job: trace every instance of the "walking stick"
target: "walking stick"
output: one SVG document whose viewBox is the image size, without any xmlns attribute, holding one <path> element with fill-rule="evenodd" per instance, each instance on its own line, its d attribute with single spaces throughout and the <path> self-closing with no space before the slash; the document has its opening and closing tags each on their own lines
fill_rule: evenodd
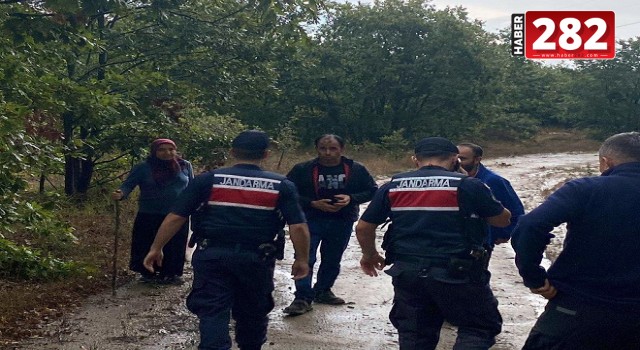
<svg viewBox="0 0 640 350">
<path fill-rule="evenodd" d="M 118 246 L 120 226 L 120 202 L 115 200 L 115 229 L 114 227 L 115 234 L 114 245 L 113 258 L 112 281 L 111 285 L 112 289 L 112 295 L 115 296 L 116 294 L 117 267 Z"/>
</svg>

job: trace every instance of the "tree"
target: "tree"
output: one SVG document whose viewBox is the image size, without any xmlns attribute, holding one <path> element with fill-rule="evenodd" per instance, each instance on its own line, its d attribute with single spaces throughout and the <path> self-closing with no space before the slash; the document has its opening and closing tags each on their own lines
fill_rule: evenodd
<svg viewBox="0 0 640 350">
<path fill-rule="evenodd" d="M 576 62 L 577 70 L 580 74 L 572 86 L 573 100 L 568 112 L 571 116 L 580 126 L 591 129 L 594 134 L 603 138 L 614 133 L 636 130 L 640 130 L 640 38 L 618 41 L 619 47 L 613 60 L 602 60 L 580 61 Z"/>
<path fill-rule="evenodd" d="M 225 102 L 235 98 L 242 91 L 269 81 L 269 72 L 263 53 L 275 28 L 284 28 L 294 24 L 298 17 L 313 15 L 317 3 L 263 1 L 243 3 L 233 1 L 213 2 L 200 0 L 184 1 L 90 1 L 51 0 L 47 1 L 27 1 L 4 5 L 8 15 L 3 28 L 12 34 L 14 44 L 33 50 L 35 43 L 40 51 L 31 53 L 48 61 L 42 67 L 45 82 L 51 91 L 63 136 L 65 167 L 65 192 L 69 195 L 85 195 L 96 171 L 129 154 L 138 155 L 153 137 L 176 133 L 183 127 L 181 109 L 205 107 L 214 112 L 204 114 L 230 117 L 234 109 L 225 106 Z M 206 134 L 225 141 L 229 136 Z"/>
<path fill-rule="evenodd" d="M 428 134 L 455 137 L 469 132 L 482 122 L 479 106 L 491 72 L 484 56 L 492 38 L 483 31 L 479 23 L 468 20 L 465 10 L 459 8 L 436 11 L 427 0 L 375 2 L 371 5 L 331 4 L 326 15 L 326 21 L 310 34 L 310 45 L 289 47 L 294 54 L 288 56 L 287 67 L 278 67 L 280 95 L 267 95 L 261 100 L 267 113 L 281 123 L 294 116 L 302 139 L 309 140 L 323 132 L 339 133 L 356 142 L 371 140 L 375 142 L 401 128 L 405 128 L 405 137 L 412 139 Z M 238 116 L 243 120 L 259 121 L 250 112 Z M 269 127 L 273 125 L 272 119 L 265 118 L 259 125 Z"/>
</svg>

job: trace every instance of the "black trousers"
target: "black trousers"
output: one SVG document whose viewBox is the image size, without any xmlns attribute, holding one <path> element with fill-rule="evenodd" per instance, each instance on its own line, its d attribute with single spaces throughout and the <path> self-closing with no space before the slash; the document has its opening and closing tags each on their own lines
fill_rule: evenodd
<svg viewBox="0 0 640 350">
<path fill-rule="evenodd" d="M 435 349 L 438 343 L 442 325 L 445 320 L 458 328 L 458 335 L 453 348 L 457 350 L 468 349 L 487 350 L 495 343 L 495 336 L 501 332 L 502 319 L 497 307 L 498 303 L 487 282 L 448 283 L 436 280 L 431 276 L 421 276 L 420 272 L 405 271 L 393 278 L 394 292 L 394 303 L 390 315 L 391 322 L 398 329 L 400 350 L 422 350 Z"/>
<path fill-rule="evenodd" d="M 145 276 L 150 276 L 151 274 L 142 264 L 155 238 L 157 231 L 166 215 L 158 214 L 143 213 L 139 212 L 136 217 L 133 228 L 131 246 L 130 270 L 140 273 Z M 187 237 L 188 237 L 188 222 L 180 228 L 176 235 L 167 243 L 163 249 L 164 258 L 162 267 L 158 269 L 160 276 L 182 276 L 185 261 Z"/>
<path fill-rule="evenodd" d="M 532 329 L 522 350 L 636 350 L 640 349 L 640 307 L 625 307 L 600 304 L 588 301 L 578 297 L 559 292 L 554 298 L 547 303 L 545 309 Z"/>
<path fill-rule="evenodd" d="M 187 308 L 199 317 L 200 341 L 199 350 L 229 350 L 232 345 L 229 333 L 229 324 L 232 316 L 235 321 L 235 337 L 240 349 L 247 350 L 259 349 L 266 340 L 269 312 L 274 308 L 274 302 L 271 294 L 274 288 L 273 278 L 275 264 L 274 260 L 264 261 L 254 252 L 243 252 L 239 250 L 212 247 L 204 249 L 197 248 L 192 259 L 194 273 L 193 288 L 187 299 Z"/>
</svg>

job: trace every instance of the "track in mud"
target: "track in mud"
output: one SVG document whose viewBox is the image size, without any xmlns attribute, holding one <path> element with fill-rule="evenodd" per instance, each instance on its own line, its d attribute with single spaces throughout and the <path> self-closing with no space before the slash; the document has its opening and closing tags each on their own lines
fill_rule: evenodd
<svg viewBox="0 0 640 350">
<path fill-rule="evenodd" d="M 83 307 L 44 327 L 48 336 L 25 341 L 10 348 L 17 349 L 123 350 L 136 349 L 196 349 L 198 338 L 197 319 L 185 309 L 183 304 L 190 285 L 154 287 L 134 282 L 119 289 L 116 297 L 106 294 L 90 298 Z M 288 246 L 287 259 L 277 264 L 276 272 L 275 309 L 270 315 L 269 338 L 263 349 L 286 350 L 398 349 L 397 334 L 387 318 L 392 304 L 393 291 L 390 277 L 385 274 L 375 278 L 364 275 L 359 268 L 360 251 L 354 236 L 344 256 L 341 274 L 334 288 L 335 293 L 349 301 L 345 306 L 315 305 L 312 312 L 296 317 L 287 317 L 281 312 L 293 299 L 293 282 L 289 277 L 292 249 Z M 483 163 L 509 180 L 529 211 L 554 189 L 568 179 L 597 173 L 597 155 L 593 153 L 562 153 L 558 154 L 543 154 L 491 159 Z M 509 244 L 496 246 L 491 262 L 492 284 L 504 321 L 503 330 L 492 349 L 501 350 L 519 349 L 545 303 L 542 297 L 531 294 L 523 285 L 513 262 L 514 254 Z M 438 349 L 451 349 L 455 338 L 455 328 L 444 325 Z M 561 228 L 555 232 L 558 237 L 548 251 L 549 256 L 555 256 L 560 248 L 563 235 Z M 185 279 L 190 280 L 191 273 L 188 269 Z"/>
</svg>

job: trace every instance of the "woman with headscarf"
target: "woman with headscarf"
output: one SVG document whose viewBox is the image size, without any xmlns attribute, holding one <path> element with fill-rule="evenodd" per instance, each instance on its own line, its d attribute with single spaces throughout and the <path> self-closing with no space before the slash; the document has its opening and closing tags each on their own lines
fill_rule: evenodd
<svg viewBox="0 0 640 350">
<path fill-rule="evenodd" d="M 150 154 L 145 161 L 134 166 L 127 178 L 118 189 L 111 195 L 114 200 L 125 200 L 137 185 L 140 189 L 139 205 L 132 232 L 130 270 L 141 273 L 143 282 L 150 282 L 168 284 L 176 284 L 181 283 L 185 258 L 185 252 L 188 233 L 188 222 L 180 230 L 163 249 L 164 257 L 163 265 L 155 275 L 149 272 L 143 265 L 143 261 L 155 237 L 157 231 L 178 195 L 186 188 L 193 175 L 192 164 L 176 155 L 176 145 L 171 139 L 157 139 L 152 142 Z"/>
</svg>

